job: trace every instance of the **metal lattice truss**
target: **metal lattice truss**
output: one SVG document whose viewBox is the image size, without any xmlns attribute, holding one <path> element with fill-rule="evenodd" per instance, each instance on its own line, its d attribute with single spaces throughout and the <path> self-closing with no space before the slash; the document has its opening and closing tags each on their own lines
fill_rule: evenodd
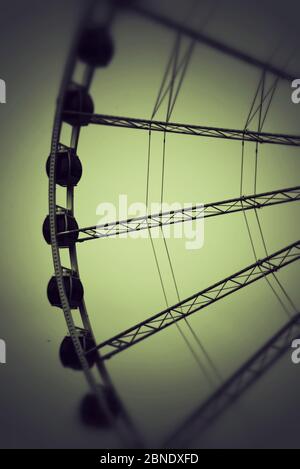
<svg viewBox="0 0 300 469">
<path fill-rule="evenodd" d="M 289 188 L 231 199 L 203 205 L 199 205 L 172 211 L 166 212 L 114 222 L 82 228 L 71 231 L 62 232 L 57 236 L 62 236 L 68 233 L 79 232 L 80 236 L 78 242 L 82 242 L 95 239 L 120 235 L 126 233 L 171 225 L 179 223 L 190 222 L 197 219 L 213 217 L 226 214 L 262 208 L 268 206 L 281 204 L 300 200 L 300 186 Z"/>
<path fill-rule="evenodd" d="M 182 301 L 162 311 L 130 328 L 97 346 L 102 353 L 102 358 L 107 359 L 149 337 L 196 312 L 201 310 L 221 299 L 288 265 L 300 259 L 300 240 L 251 265 Z"/>
<path fill-rule="evenodd" d="M 270 133 L 251 130 L 242 130 L 223 128 L 184 124 L 160 121 L 125 117 L 111 116 L 99 114 L 88 114 L 69 111 L 68 114 L 90 116 L 90 123 L 107 126 L 119 127 L 150 131 L 156 131 L 204 137 L 211 137 L 221 139 L 234 140 L 250 142 L 257 142 L 263 144 L 277 144 L 291 146 L 300 146 L 300 136 L 285 134 Z"/>
<path fill-rule="evenodd" d="M 184 447 L 190 439 L 192 435 L 198 435 L 202 432 L 223 412 L 232 404 L 273 365 L 288 351 L 290 350 L 293 340 L 299 338 L 300 332 L 300 314 L 297 314 L 280 330 L 268 341 L 223 384 L 191 415 L 185 421 L 174 433 L 167 442 L 167 447 L 174 444 L 179 447 Z"/>
<path fill-rule="evenodd" d="M 273 65 L 269 62 L 265 62 L 256 57 L 250 55 L 241 50 L 235 48 L 203 33 L 204 32 L 197 31 L 182 23 L 160 14 L 152 9 L 145 8 L 138 2 L 130 2 L 127 6 L 133 11 L 154 22 L 173 31 L 179 32 L 194 41 L 198 42 L 226 55 L 230 56 L 242 62 L 273 74 L 277 77 L 291 82 L 298 74 L 289 73 L 285 70 Z"/>
</svg>

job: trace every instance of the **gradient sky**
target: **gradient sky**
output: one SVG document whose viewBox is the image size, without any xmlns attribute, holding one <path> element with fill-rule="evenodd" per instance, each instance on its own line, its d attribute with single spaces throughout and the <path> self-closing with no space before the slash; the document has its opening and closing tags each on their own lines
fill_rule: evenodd
<svg viewBox="0 0 300 469">
<path fill-rule="evenodd" d="M 0 57 L 0 76 L 7 82 L 7 104 L 0 106 L 1 190 L 1 210 L 3 223 L 1 233 L 1 304 L 0 337 L 6 340 L 8 364 L 0 367 L 0 447 L 107 447 L 120 445 L 114 435 L 81 427 L 76 407 L 88 388 L 82 375 L 61 368 L 57 350 L 67 329 L 61 311 L 50 306 L 45 295 L 47 283 L 53 271 L 50 248 L 45 244 L 41 234 L 42 223 L 47 211 L 47 179 L 44 167 L 49 151 L 55 102 L 71 38 L 82 4 L 80 0 L 41 2 L 33 0 L 26 2 L 1 0 Z M 112 359 L 107 365 L 113 380 L 127 408 L 151 446 L 155 446 L 209 395 L 212 389 L 175 328 L 171 327 Z M 79 260 L 86 301 L 92 323 L 99 342 L 165 307 L 149 240 L 102 239 L 79 246 Z M 91 90 L 97 113 L 149 118 L 174 41 L 174 34 L 141 18 L 125 14 L 116 19 L 113 29 L 116 53 L 110 66 L 96 74 Z M 192 442 L 193 447 L 299 447 L 299 415 L 300 367 L 293 366 L 288 354 L 203 435 Z M 101 202 L 117 202 L 119 194 L 127 194 L 130 202 L 144 201 L 147 157 L 147 132 L 90 126 L 82 131 L 78 150 L 83 166 L 83 176 L 75 195 L 76 217 L 81 226 L 97 223 L 96 207 Z M 190 323 L 225 379 L 286 322 L 286 315 L 266 282 L 260 281 L 191 317 Z M 189 24 L 210 35 L 260 58 L 282 66 L 290 55 L 289 71 L 300 74 L 299 53 L 296 48 L 297 26 L 297 1 L 286 2 L 226 0 L 218 3 L 209 21 L 205 21 L 212 2 L 201 1 Z M 260 76 L 259 70 L 197 44 L 172 117 L 173 121 L 224 127 L 243 128 Z M 185 136 L 167 135 L 165 200 L 169 202 L 209 202 L 239 196 L 241 155 L 241 143 Z M 183 239 L 168 241 L 180 294 L 184 298 L 253 262 L 254 258 L 242 213 L 208 220 L 205 224 L 205 245 L 197 252 L 185 250 Z M 276 146 L 261 146 L 259 155 L 258 192 L 298 185 L 299 181 L 299 149 Z M 266 208 L 259 214 L 270 253 L 299 239 L 299 206 L 294 204 Z M 264 127 L 265 131 L 299 133 L 300 106 L 292 104 L 290 82 L 280 82 Z M 155 134 L 153 138 L 150 179 L 150 199 L 159 201 L 162 152 L 162 134 Z M 293 264 L 277 274 L 297 306 L 299 302 L 299 265 Z M 150 1 L 149 6 L 179 20 L 184 18 L 193 2 Z M 170 304 L 176 302 L 176 295 L 162 241 L 158 239 L 156 246 Z M 244 194 L 253 193 L 255 145 L 250 143 L 246 145 Z M 264 253 L 254 215 L 248 216 L 259 258 Z M 164 107 L 156 117 L 163 120 L 167 111 Z M 58 203 L 63 202 L 62 191 L 58 191 Z M 192 342 L 187 326 L 181 327 Z"/>
</svg>

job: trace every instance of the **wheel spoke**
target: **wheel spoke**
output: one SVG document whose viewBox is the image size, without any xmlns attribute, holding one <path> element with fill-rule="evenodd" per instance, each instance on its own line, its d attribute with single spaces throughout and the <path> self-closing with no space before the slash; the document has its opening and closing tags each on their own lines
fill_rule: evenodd
<svg viewBox="0 0 300 469">
<path fill-rule="evenodd" d="M 253 130 L 243 130 L 195 125 L 152 120 L 124 117 L 96 114 L 91 114 L 76 112 L 66 111 L 66 115 L 83 116 L 89 117 L 90 124 L 136 129 L 138 130 L 155 131 L 180 134 L 231 140 L 251 142 L 255 142 L 263 144 L 277 144 L 291 146 L 300 146 L 300 136 L 286 134 L 284 133 L 275 133 L 261 132 Z"/>
<path fill-rule="evenodd" d="M 95 348 L 102 350 L 102 359 L 107 359 L 120 352 L 128 348 L 184 318 L 237 291 L 300 259 L 300 239 L 294 243 L 247 267 L 240 271 L 199 292 L 175 305 L 162 311 L 102 343 Z"/>
<path fill-rule="evenodd" d="M 280 78 L 291 82 L 298 74 L 294 75 L 269 63 L 252 56 L 240 50 L 230 46 L 207 35 L 201 32 L 199 32 L 181 23 L 159 14 L 153 11 L 136 4 L 129 7 L 138 14 L 167 28 L 179 32 L 192 39 L 224 54 L 232 57 L 240 61 L 270 73 Z"/>
<path fill-rule="evenodd" d="M 193 435 L 197 435 L 206 430 L 213 421 L 232 404 L 272 366 L 289 350 L 294 339 L 299 338 L 300 328 L 300 315 L 299 313 L 292 319 L 269 340 L 248 360 L 224 383 L 197 409 L 192 413 L 168 439 L 165 447 L 174 447 L 169 445 L 175 445 L 175 447 L 185 447 Z"/>
<path fill-rule="evenodd" d="M 78 239 L 78 243 L 96 239 L 108 237 L 154 228 L 188 222 L 199 219 L 212 217 L 256 209 L 269 206 L 282 204 L 300 200 L 300 186 L 294 187 L 252 195 L 235 198 L 202 205 L 197 205 L 168 212 L 163 212 L 125 220 L 102 224 L 61 232 L 58 234 L 58 238 L 75 233 L 79 233 L 82 237 Z"/>
</svg>

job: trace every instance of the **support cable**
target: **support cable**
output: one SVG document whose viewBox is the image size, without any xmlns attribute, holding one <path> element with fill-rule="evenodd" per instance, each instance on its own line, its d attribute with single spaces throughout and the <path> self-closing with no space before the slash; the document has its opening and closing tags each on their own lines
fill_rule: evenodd
<svg viewBox="0 0 300 469">
<path fill-rule="evenodd" d="M 218 282 L 202 290 L 174 305 L 142 321 L 130 328 L 101 343 L 96 347 L 88 351 L 87 354 L 96 349 L 102 350 L 102 358 L 106 359 L 142 341 L 181 320 L 242 289 L 271 274 L 299 260 L 300 260 L 300 240 L 295 242 L 250 265 Z"/>
<path fill-rule="evenodd" d="M 280 79 L 277 77 L 269 90 L 265 93 L 265 83 L 266 75 L 264 70 L 262 76 L 258 85 L 253 102 L 252 103 L 250 111 L 247 118 L 244 131 L 257 113 L 259 113 L 258 120 L 258 132 L 261 132 L 277 88 Z M 246 211 L 243 211 L 246 227 L 254 257 L 257 262 L 258 258 L 255 247 L 253 238 L 247 216 Z M 290 312 L 268 278 L 265 279 L 267 283 L 289 318 L 291 317 Z M 242 144 L 241 171 L 240 195 L 242 195 L 244 172 L 244 162 L 245 142 L 243 139 Z M 256 195 L 257 183 L 258 161 L 258 143 L 256 143 L 255 154 L 254 188 L 254 192 Z M 268 255 L 260 221 L 256 207 L 254 207 L 255 214 L 259 230 L 266 256 Z M 293 303 L 286 291 L 273 271 L 272 275 L 281 290 L 291 304 Z M 261 91 L 260 98 L 260 103 L 253 114 L 252 112 L 253 108 L 258 96 L 259 90 Z M 268 96 L 269 98 L 264 115 L 263 114 L 263 106 Z M 295 304 L 292 308 L 296 311 Z"/>
<path fill-rule="evenodd" d="M 278 85 L 278 81 L 277 79 L 276 84 L 273 88 L 272 93 L 267 104 L 265 113 L 262 118 L 262 111 L 263 105 L 262 105 L 264 93 L 264 86 L 262 87 L 261 102 L 261 106 L 259 114 L 258 131 L 261 132 L 265 123 L 268 113 L 276 91 Z M 296 315 L 297 309 L 295 304 L 278 278 L 275 272 L 272 275 L 274 279 L 277 284 L 293 310 Z M 254 208 L 254 211 L 258 227 L 264 250 L 266 256 L 268 256 L 268 252 L 267 245 L 264 234 L 262 229 L 260 217 L 256 208 Z M 255 151 L 255 165 L 254 188 L 254 192 L 256 195 L 257 185 L 258 169 L 259 147 L 256 142 Z"/>
</svg>

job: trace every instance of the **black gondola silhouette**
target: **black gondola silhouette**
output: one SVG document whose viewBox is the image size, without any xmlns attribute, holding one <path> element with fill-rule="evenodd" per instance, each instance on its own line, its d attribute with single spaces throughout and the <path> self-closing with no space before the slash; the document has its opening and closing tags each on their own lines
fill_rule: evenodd
<svg viewBox="0 0 300 469">
<path fill-rule="evenodd" d="M 51 245 L 55 275 L 50 281 L 48 291 L 49 301 L 63 310 L 70 335 L 63 340 L 61 358 L 64 366 L 83 371 L 91 391 L 83 400 L 80 407 L 81 419 L 91 425 L 117 427 L 120 421 L 137 444 L 142 444 L 136 431 L 112 384 L 103 361 L 181 320 L 201 309 L 196 302 L 205 298 L 205 307 L 224 297 L 260 279 L 272 275 L 285 266 L 300 259 L 300 240 L 272 254 L 266 255 L 264 259 L 257 259 L 255 263 L 161 312 L 99 344 L 95 340 L 85 305 L 78 267 L 76 245 L 81 242 L 106 236 L 107 229 L 113 228 L 115 234 L 121 233 L 122 225 L 125 230 L 141 230 L 146 219 L 117 221 L 109 226 L 79 227 L 74 216 L 74 186 L 79 182 L 82 172 L 81 164 L 77 156 L 78 141 L 81 127 L 95 124 L 175 133 L 216 138 L 239 140 L 243 143 L 249 141 L 257 145 L 266 144 L 300 147 L 300 136 L 262 132 L 262 121 L 257 131 L 250 131 L 246 125 L 244 129 L 229 129 L 197 126 L 160 121 L 94 114 L 94 106 L 89 90 L 95 68 L 107 66 L 112 61 L 115 46 L 110 36 L 110 23 L 121 7 L 221 52 L 263 70 L 262 84 L 266 73 L 272 74 L 276 80 L 291 80 L 294 76 L 285 70 L 247 54 L 168 18 L 143 7 L 139 2 L 129 1 L 109 1 L 110 13 L 101 25 L 91 25 L 93 2 L 88 5 L 76 33 L 65 70 L 59 94 L 52 135 L 51 154 L 47 162 L 47 172 L 49 179 L 49 214 L 44 221 L 43 232 L 46 242 Z M 215 216 L 239 211 L 256 210 L 268 205 L 299 200 L 299 186 L 248 196 L 206 204 L 207 216 Z M 166 214 L 160 213 L 146 220 L 146 229 L 152 221 L 161 224 L 163 216 L 166 223 L 183 222 L 183 211 L 179 214 L 181 218 L 175 222 L 174 212 Z M 72 126 L 72 134 L 69 146 L 65 148 L 60 144 L 60 132 L 63 121 Z M 65 208 L 56 206 L 56 184 L 66 187 L 67 203 Z M 85 71 L 82 83 L 75 83 L 71 80 L 77 61 L 85 63 Z M 60 248 L 69 249 L 70 267 L 68 275 L 60 262 Z M 71 309 L 79 309 L 83 328 L 75 327 Z M 235 379 L 241 377 L 250 362 L 236 372 Z M 298 322 L 297 315 L 283 332 Z M 247 387 L 242 387 L 235 394 L 236 399 Z M 93 365 L 98 373 L 97 378 L 92 372 Z M 280 352 L 287 350 L 287 343 Z M 269 342 L 262 351 L 268 350 Z M 76 293 L 72 297 L 72 287 Z M 195 207 L 190 208 L 195 213 Z"/>
</svg>

